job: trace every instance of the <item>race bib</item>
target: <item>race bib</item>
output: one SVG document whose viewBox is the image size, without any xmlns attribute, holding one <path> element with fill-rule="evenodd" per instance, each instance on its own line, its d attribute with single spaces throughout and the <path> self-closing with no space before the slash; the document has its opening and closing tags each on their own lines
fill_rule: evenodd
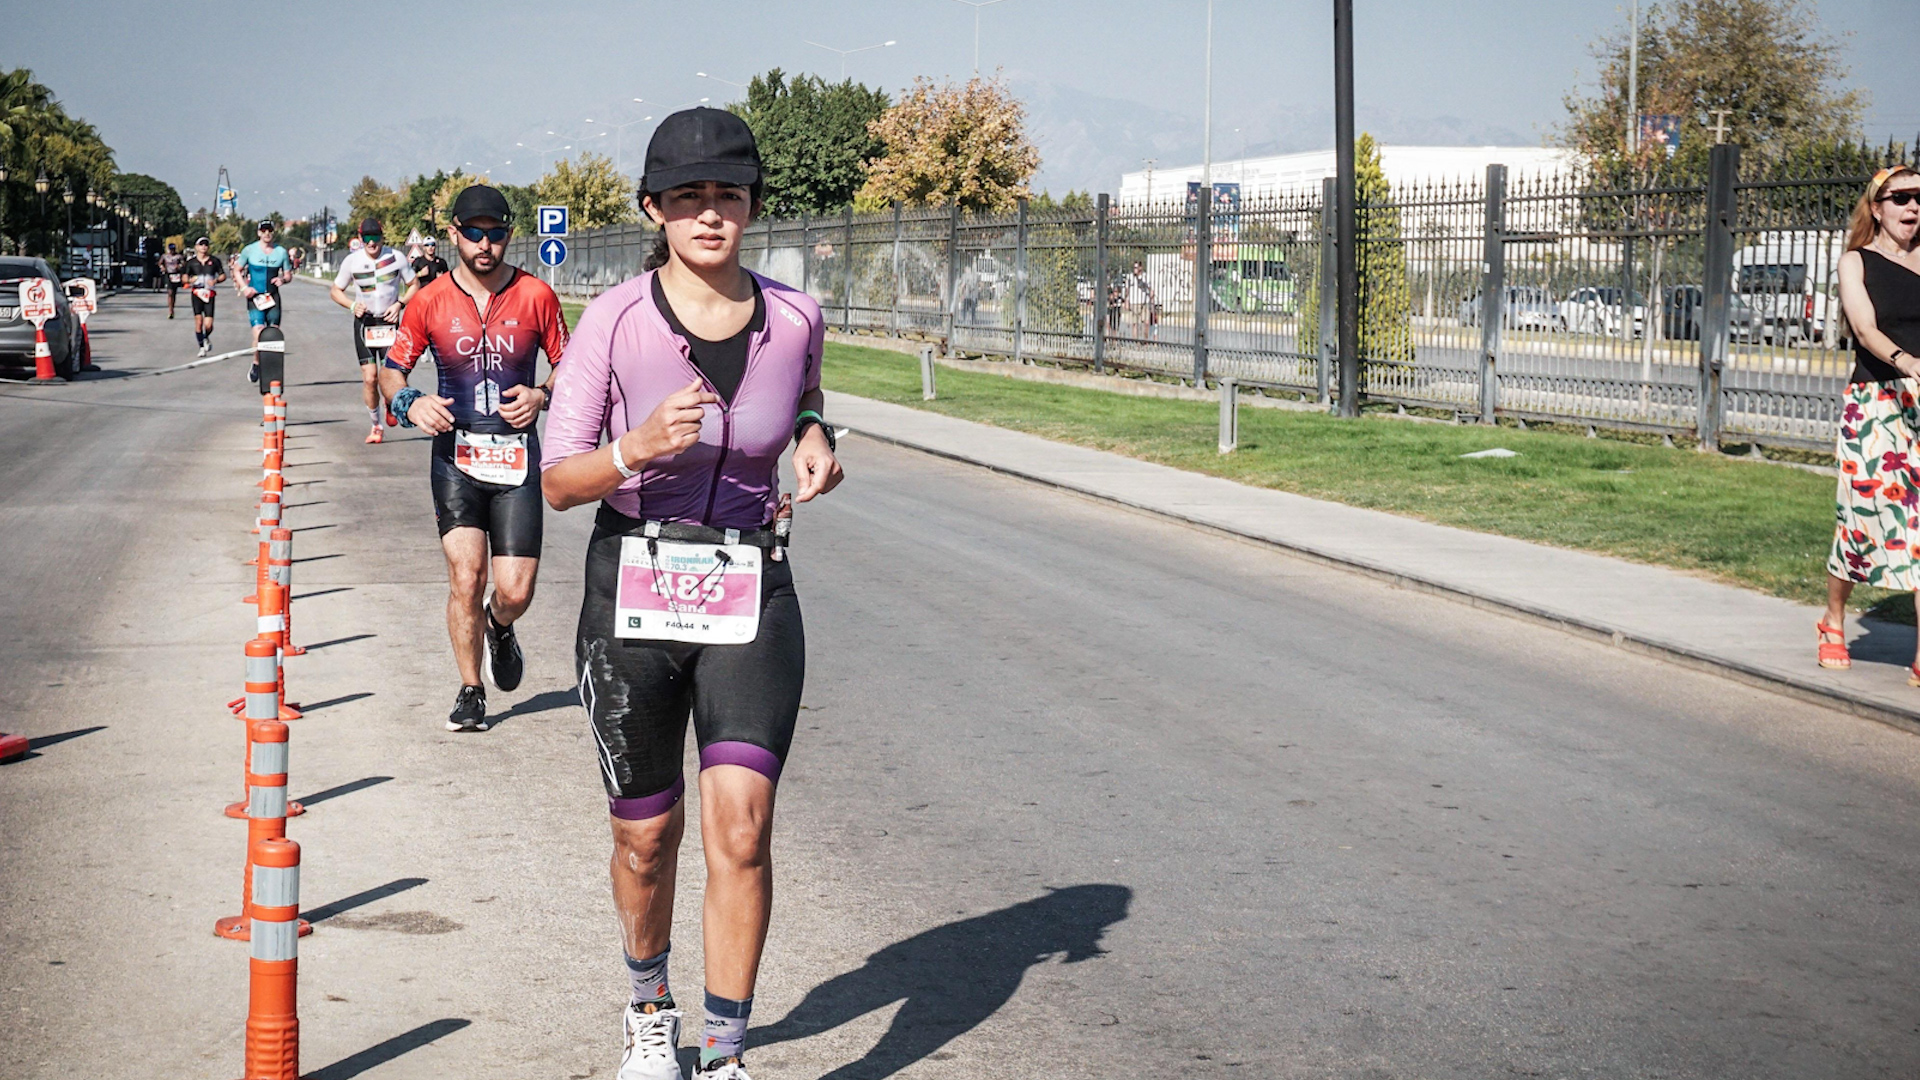
<svg viewBox="0 0 1920 1080">
<path fill-rule="evenodd" d="M 182 283 L 184 276 L 183 274 L 176 273 L 169 275 L 169 279 L 173 284 L 177 285 Z"/>
<path fill-rule="evenodd" d="M 527 434 L 498 435 L 478 433 L 455 429 L 454 463 L 460 471 L 480 482 L 509 486 L 519 486 L 527 480 L 529 465 Z"/>
<path fill-rule="evenodd" d="M 362 324 L 362 343 L 369 349 L 390 349 L 395 342 L 396 326 L 385 323 Z"/>
<path fill-rule="evenodd" d="M 269 310 L 276 306 L 277 301 L 271 292 L 259 292 L 252 299 L 253 304 L 256 309 L 263 311 Z"/>
<path fill-rule="evenodd" d="M 213 298 L 213 292 L 211 288 L 197 287 L 193 289 L 193 296 L 203 302 L 211 301 Z"/>
<path fill-rule="evenodd" d="M 754 546 L 675 542 L 626 535 L 622 542 L 614 615 L 614 637 L 676 641 L 704 644 L 746 644 L 756 638 L 761 596 L 762 550 Z"/>
</svg>

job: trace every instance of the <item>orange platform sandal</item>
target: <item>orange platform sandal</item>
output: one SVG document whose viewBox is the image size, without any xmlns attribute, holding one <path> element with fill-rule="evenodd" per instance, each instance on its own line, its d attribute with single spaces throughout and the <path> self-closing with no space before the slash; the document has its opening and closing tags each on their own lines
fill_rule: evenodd
<svg viewBox="0 0 1920 1080">
<path fill-rule="evenodd" d="M 1829 625 L 1822 620 L 1816 623 L 1816 629 L 1819 636 L 1818 645 L 1818 662 L 1821 667 L 1831 669 L 1849 669 L 1852 663 L 1843 631 Z M 1920 686 L 1920 669 L 1910 669 L 1909 685 Z M 1836 642 L 1826 640 L 1828 634 L 1840 639 Z"/>
</svg>

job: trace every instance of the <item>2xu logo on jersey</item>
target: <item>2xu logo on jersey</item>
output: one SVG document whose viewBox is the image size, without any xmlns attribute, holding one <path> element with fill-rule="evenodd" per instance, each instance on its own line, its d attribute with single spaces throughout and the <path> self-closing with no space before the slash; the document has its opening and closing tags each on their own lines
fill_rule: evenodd
<svg viewBox="0 0 1920 1080">
<path fill-rule="evenodd" d="M 489 334 L 457 336 L 454 343 L 456 355 L 480 371 L 493 372 L 505 370 L 507 358 L 514 354 L 516 341 L 513 334 Z M 482 379 L 474 388 L 474 412 L 483 415 L 497 414 L 500 403 L 500 386 L 490 379 Z"/>
</svg>

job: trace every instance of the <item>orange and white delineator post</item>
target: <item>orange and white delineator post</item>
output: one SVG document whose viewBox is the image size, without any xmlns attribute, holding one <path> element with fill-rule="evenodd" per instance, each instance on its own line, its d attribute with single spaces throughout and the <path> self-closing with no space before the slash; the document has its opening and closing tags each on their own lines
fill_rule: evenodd
<svg viewBox="0 0 1920 1080">
<path fill-rule="evenodd" d="M 28 737 L 14 734 L 0 733 L 0 761 L 6 761 L 25 754 L 32 748 Z"/>
<path fill-rule="evenodd" d="M 251 853 L 260 840 L 284 838 L 287 813 L 288 728 L 279 720 L 254 720 L 249 722 L 249 758 L 247 818 L 249 858 L 243 878 L 242 914 L 217 920 L 215 935 L 245 941 L 252 931 L 249 916 L 258 899 L 255 890 L 256 875 Z M 301 926 L 300 933 L 311 933 L 311 926 Z"/>
<path fill-rule="evenodd" d="M 294 643 L 291 630 L 292 580 L 292 534 L 290 529 L 276 528 L 270 533 L 268 573 L 269 581 L 278 584 L 284 592 L 285 601 L 283 607 L 284 622 L 281 645 L 282 656 L 302 656 L 308 651 Z"/>
<path fill-rule="evenodd" d="M 248 642 L 245 648 L 246 660 L 245 695 L 229 706 L 244 712 L 243 717 L 248 722 L 247 745 L 243 778 L 243 800 L 228 805 L 225 810 L 226 816 L 238 819 L 248 818 L 252 784 L 246 779 L 254 774 L 252 722 L 258 720 L 276 720 L 281 718 L 283 684 L 277 643 L 264 635 Z M 304 813 L 304 807 L 297 802 L 288 801 L 286 816 L 298 816 Z"/>
<path fill-rule="evenodd" d="M 299 1026 L 297 1014 L 297 940 L 306 928 L 298 921 L 300 848 L 296 842 L 283 838 L 261 838 L 251 845 L 252 902 L 250 908 L 249 1008 L 245 1031 L 244 1080 L 299 1080 Z"/>
<path fill-rule="evenodd" d="M 269 535 L 271 529 L 281 526 L 282 499 L 279 493 L 267 492 L 262 496 L 255 525 L 251 531 L 256 534 L 264 536 Z"/>
<path fill-rule="evenodd" d="M 286 681 L 284 659 L 289 653 L 287 635 L 287 613 L 289 590 L 272 579 L 271 574 L 268 582 L 261 586 L 257 620 L 257 636 L 271 640 L 277 649 L 278 678 L 277 682 L 279 706 L 278 718 L 284 720 L 298 719 L 303 714 L 286 700 Z"/>
</svg>

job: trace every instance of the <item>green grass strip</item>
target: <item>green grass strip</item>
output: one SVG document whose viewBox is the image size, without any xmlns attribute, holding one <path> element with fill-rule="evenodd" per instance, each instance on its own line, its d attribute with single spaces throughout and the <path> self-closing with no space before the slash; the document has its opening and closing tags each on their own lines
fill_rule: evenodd
<svg viewBox="0 0 1920 1080">
<path fill-rule="evenodd" d="M 922 402 L 917 358 L 896 352 L 832 343 L 827 346 L 823 380 L 830 389 L 1029 433 L 1245 483 L 1505 536 L 1696 572 L 1728 583 L 1806 603 L 1824 603 L 1836 481 L 1827 476 L 1696 452 L 1557 432 L 1420 423 L 1382 417 L 1342 420 L 1319 413 L 1243 407 L 1238 451 L 1223 456 L 1216 451 L 1218 410 L 1215 404 L 1131 396 L 941 367 L 937 401 Z M 1518 451 L 1517 458 L 1463 459 L 1462 454 L 1496 447 Z M 1861 588 L 1855 605 L 1873 604 L 1889 594 Z"/>
</svg>

